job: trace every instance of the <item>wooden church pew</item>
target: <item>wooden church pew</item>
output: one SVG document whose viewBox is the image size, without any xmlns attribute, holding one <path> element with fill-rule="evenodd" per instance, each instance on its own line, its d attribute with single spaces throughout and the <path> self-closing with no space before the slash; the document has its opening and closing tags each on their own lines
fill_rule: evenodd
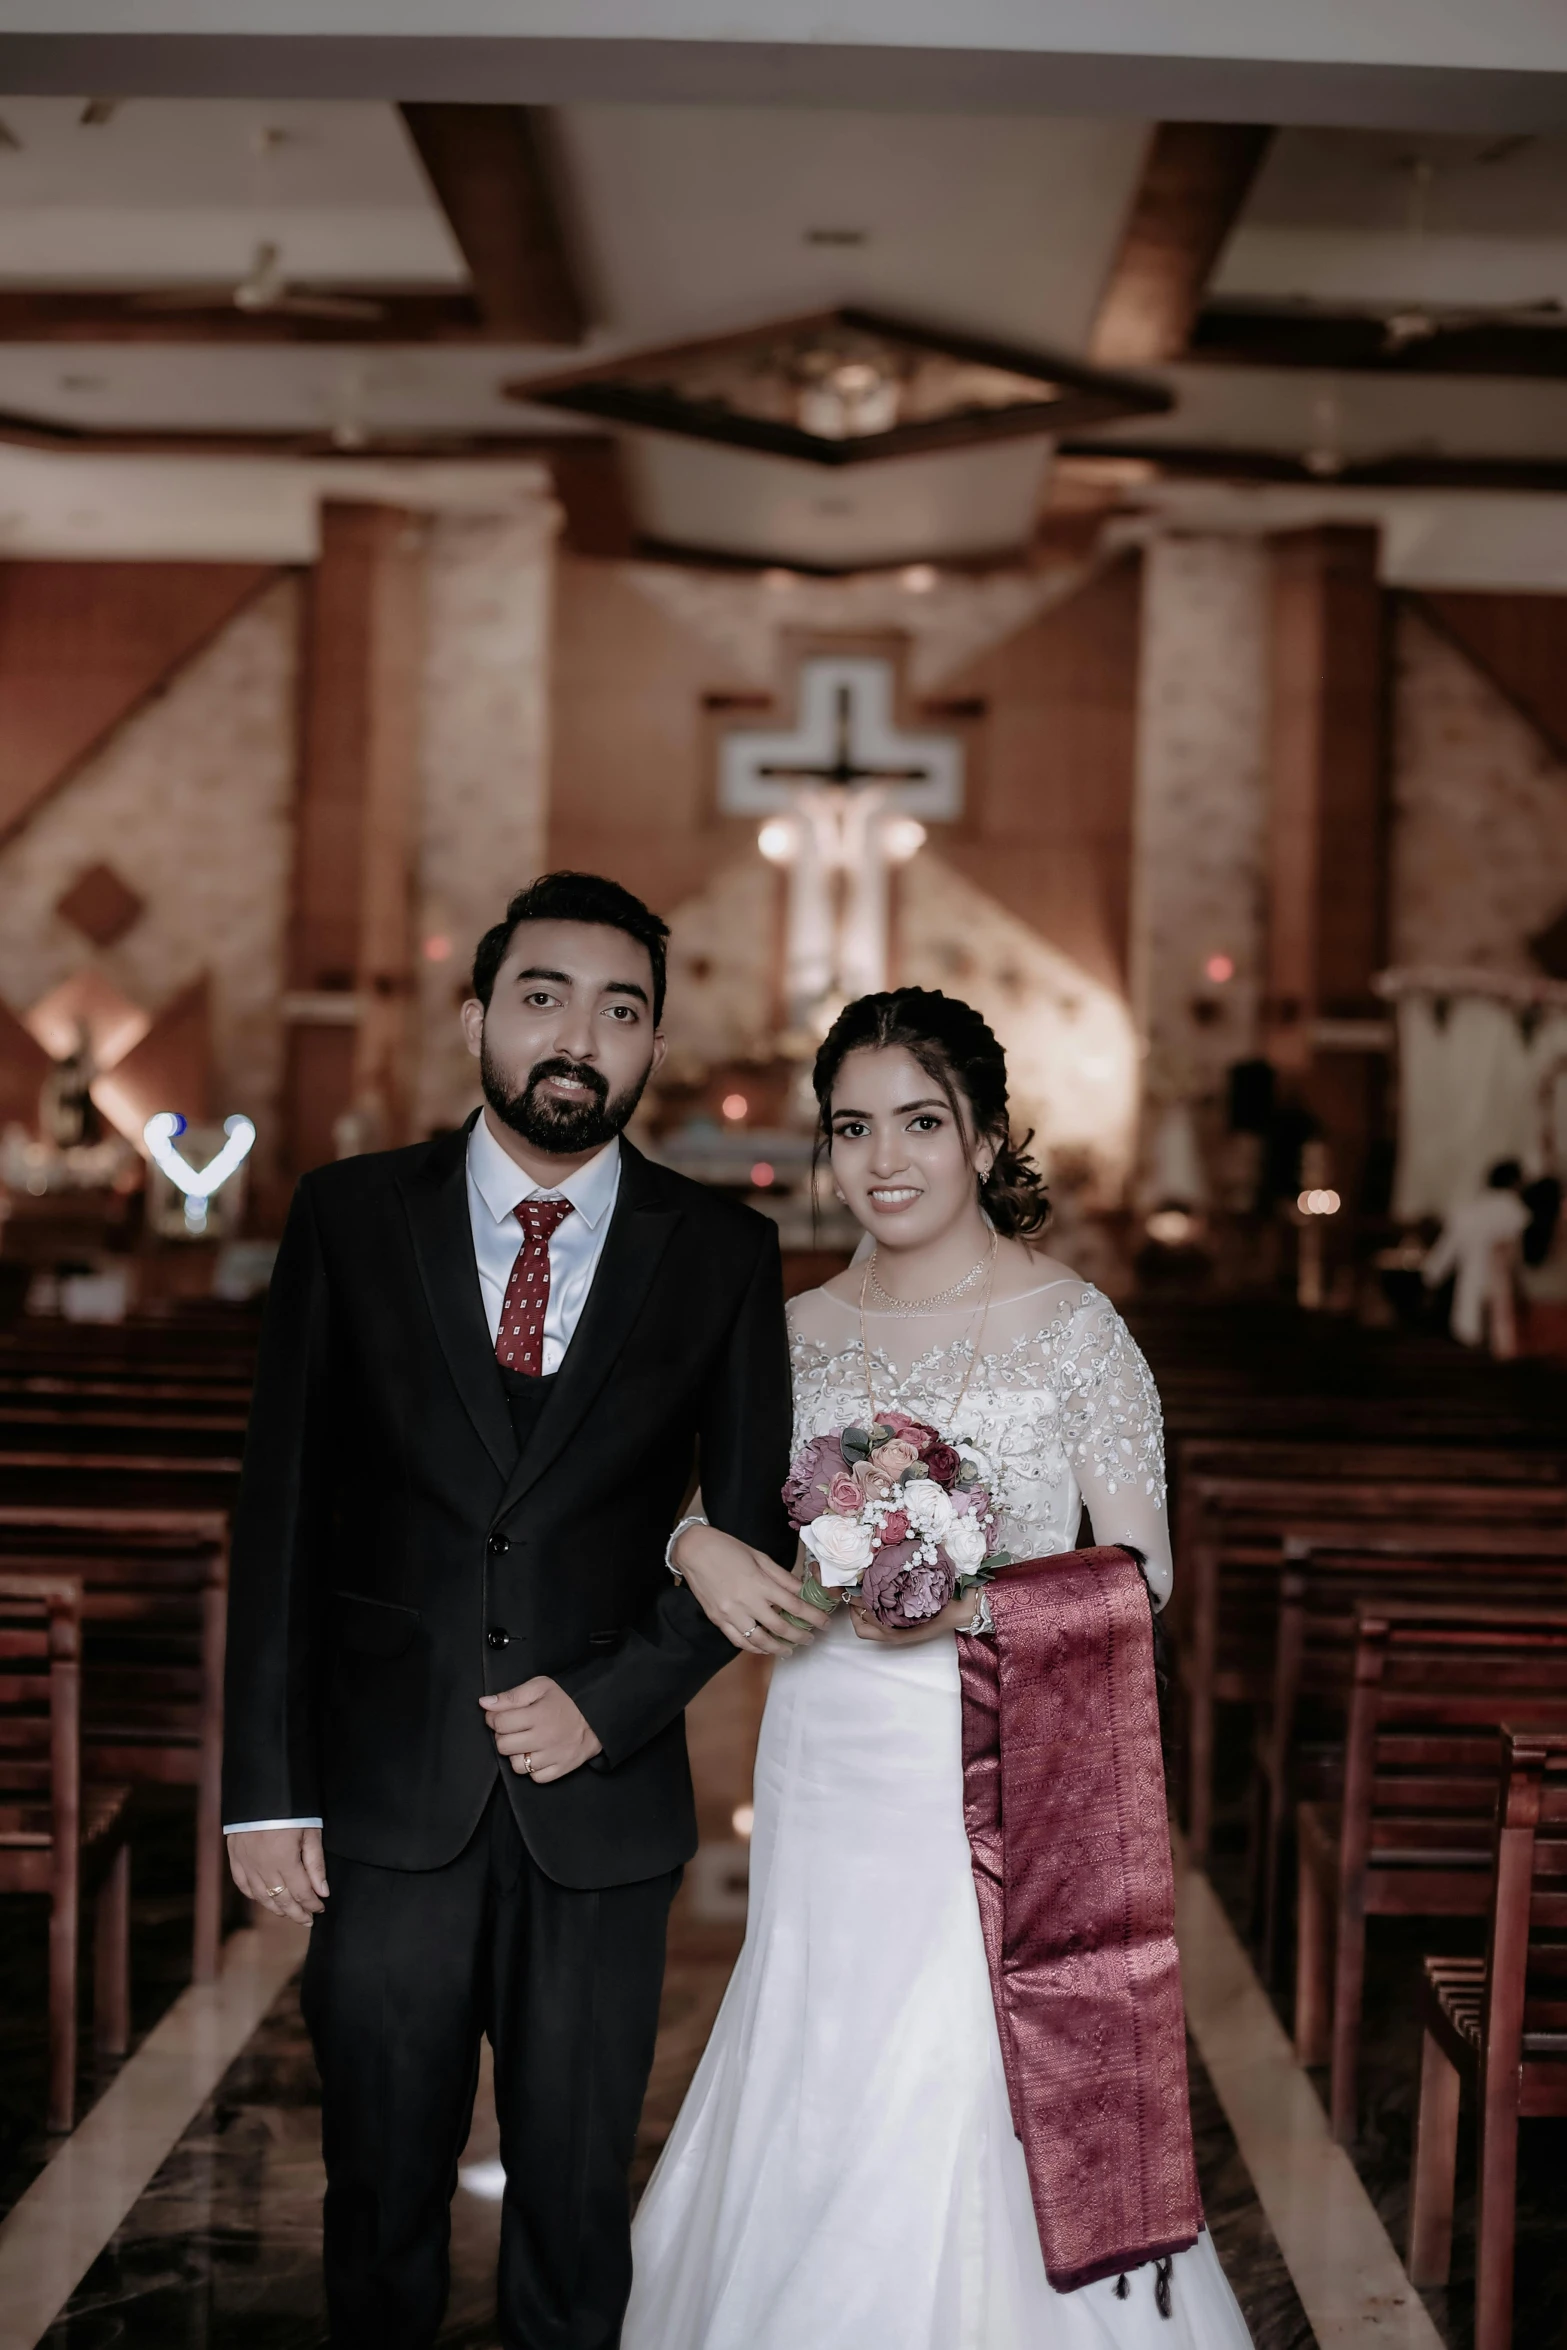
<svg viewBox="0 0 1567 2350">
<path fill-rule="evenodd" d="M 1410 2203 L 1409 2276 L 1417 2287 L 1445 2286 L 1450 2268 L 1460 2089 L 1472 2092 L 1478 2125 L 1479 2202 L 1474 2350 L 1511 2350 L 1518 2126 L 1521 2118 L 1567 2117 L 1567 1730 L 1505 1729 L 1486 1957 L 1427 1957 L 1422 1985 L 1423 2055 Z"/>
<path fill-rule="evenodd" d="M 78 1578 L 62 1573 L 0 1574 L 0 1892 L 41 1895 L 50 1901 L 48 2129 L 59 2134 L 73 2126 L 76 2081 L 79 1918 L 83 1890 L 95 1896 L 95 2038 L 101 2054 L 123 2057 L 129 2043 L 129 1851 L 126 1839 L 127 1787 L 82 1784 L 79 1714 L 82 1589 Z"/>
<path fill-rule="evenodd" d="M 0 1506 L 0 1570 L 14 1579 L 73 1574 L 83 1586 L 82 1743 L 90 1781 L 191 1788 L 195 1798 L 193 1973 L 197 1982 L 214 1979 L 219 1959 L 224 1876 L 220 1785 L 228 1570 L 227 1518 L 223 1511 L 83 1506 L 79 1501 L 30 1506 L 9 1499 Z"/>
<path fill-rule="evenodd" d="M 1392 1601 L 1453 1605 L 1483 1599 L 1487 1604 L 1567 1606 L 1567 1515 L 1547 1493 L 1548 1510 L 1499 1523 L 1494 1508 L 1474 1521 L 1422 1519 L 1419 1524 L 1329 1524 L 1285 1530 L 1273 1690 L 1259 1721 L 1255 1752 L 1256 1806 L 1252 1852 L 1252 1913 L 1267 1981 L 1276 1975 L 1287 1831 L 1300 1798 L 1337 1799 L 1342 1793 L 1344 1739 L 1352 1690 L 1359 1607 Z"/>
<path fill-rule="evenodd" d="M 1416 1463 L 1405 1448 L 1390 1448 L 1382 1460 L 1374 1447 L 1299 1447 L 1287 1474 L 1276 1474 L 1265 1449 L 1244 1474 L 1184 1469 L 1177 1503 L 1175 1588 L 1169 1613 L 1187 1727 L 1187 1832 L 1193 1857 L 1204 1859 L 1211 1841 L 1215 1711 L 1221 1701 L 1264 1706 L 1272 1693 L 1284 1540 L 1290 1528 L 1331 1514 L 1341 1522 L 1394 1523 L 1409 1527 L 1482 1517 L 1493 1523 L 1567 1523 L 1567 1497 L 1559 1455 L 1531 1458 L 1520 1472 L 1511 1453 L 1446 1447 L 1427 1450 Z"/>
<path fill-rule="evenodd" d="M 1327 2042 L 1331 2060 L 1330 2117 L 1340 2142 L 1351 2142 L 1357 2124 L 1359 2048 L 1367 1920 L 1371 1916 L 1472 1917 L 1488 1911 L 1502 1723 L 1520 1719 L 1567 1731 L 1567 1607 L 1441 1607 L 1390 1603 L 1360 1610 L 1342 1806 L 1304 1802 L 1298 1809 L 1296 2052 L 1303 2063 L 1320 2062 Z"/>
</svg>

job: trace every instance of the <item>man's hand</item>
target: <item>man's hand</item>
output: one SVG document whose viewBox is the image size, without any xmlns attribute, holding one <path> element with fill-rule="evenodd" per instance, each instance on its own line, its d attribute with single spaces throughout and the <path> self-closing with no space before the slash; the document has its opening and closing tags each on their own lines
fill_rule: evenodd
<svg viewBox="0 0 1567 2350">
<path fill-rule="evenodd" d="M 760 1655 L 782 1655 L 807 1644 L 820 1625 L 812 1623 L 813 1612 L 802 1599 L 797 1582 L 765 1554 L 711 1526 L 689 1526 L 674 1547 L 673 1561 L 711 1622 L 738 1647 Z"/>
<path fill-rule="evenodd" d="M 232 1875 L 239 1890 L 249 1899 L 304 1925 L 322 1912 L 329 1893 L 321 1832 L 313 1828 L 272 1828 L 229 1834 L 227 1844 Z"/>
<path fill-rule="evenodd" d="M 602 1744 L 573 1700 L 554 1680 L 538 1676 L 505 1692 L 479 1697 L 499 1753 L 510 1760 L 512 1769 L 542 1785 L 566 1776 L 602 1752 Z"/>
</svg>

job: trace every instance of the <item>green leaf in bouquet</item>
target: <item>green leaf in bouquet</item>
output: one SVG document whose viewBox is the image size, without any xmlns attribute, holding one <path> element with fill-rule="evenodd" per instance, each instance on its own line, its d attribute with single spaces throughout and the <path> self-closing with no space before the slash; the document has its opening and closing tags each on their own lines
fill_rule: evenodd
<svg viewBox="0 0 1567 2350">
<path fill-rule="evenodd" d="M 989 1580 L 996 1571 L 1014 1563 L 1014 1555 L 1003 1550 L 988 1554 L 979 1572 L 984 1579 Z"/>
<path fill-rule="evenodd" d="M 917 1461 L 902 1472 L 897 1482 L 901 1485 L 915 1482 L 927 1478 L 929 1473 L 923 1461 Z"/>
<path fill-rule="evenodd" d="M 868 1460 L 872 1446 L 871 1433 L 861 1428 L 851 1426 L 843 1429 L 840 1435 L 840 1449 L 846 1464 L 850 1466 Z"/>
<path fill-rule="evenodd" d="M 834 1612 L 840 1603 L 839 1595 L 823 1586 L 814 1573 L 807 1570 L 800 1587 L 801 1598 L 809 1607 L 828 1614 Z M 812 1629 L 786 1611 L 781 1611 L 787 1615 L 787 1620 L 803 1629 Z"/>
</svg>

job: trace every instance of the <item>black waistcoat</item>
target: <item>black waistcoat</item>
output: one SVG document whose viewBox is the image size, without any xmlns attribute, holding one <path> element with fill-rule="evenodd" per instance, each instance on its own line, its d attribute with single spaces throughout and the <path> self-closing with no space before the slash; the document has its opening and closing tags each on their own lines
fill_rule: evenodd
<svg viewBox="0 0 1567 2350">
<path fill-rule="evenodd" d="M 519 1459 L 526 1447 L 555 1383 L 555 1374 L 534 1376 L 497 1363 L 497 1370 L 501 1381 L 514 1434 Z"/>
</svg>

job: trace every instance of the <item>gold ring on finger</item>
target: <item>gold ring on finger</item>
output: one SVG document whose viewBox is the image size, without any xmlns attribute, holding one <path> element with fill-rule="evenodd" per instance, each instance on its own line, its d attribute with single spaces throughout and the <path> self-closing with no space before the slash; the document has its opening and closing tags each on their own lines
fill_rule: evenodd
<svg viewBox="0 0 1567 2350">
<path fill-rule="evenodd" d="M 269 1895 L 275 1898 L 283 1895 L 286 1891 L 286 1887 L 282 1884 L 279 1884 L 267 1889 Z"/>
<path fill-rule="evenodd" d="M 520 1758 L 524 1775 L 532 1775 L 533 1762 L 530 1754 L 523 1752 Z"/>
</svg>

